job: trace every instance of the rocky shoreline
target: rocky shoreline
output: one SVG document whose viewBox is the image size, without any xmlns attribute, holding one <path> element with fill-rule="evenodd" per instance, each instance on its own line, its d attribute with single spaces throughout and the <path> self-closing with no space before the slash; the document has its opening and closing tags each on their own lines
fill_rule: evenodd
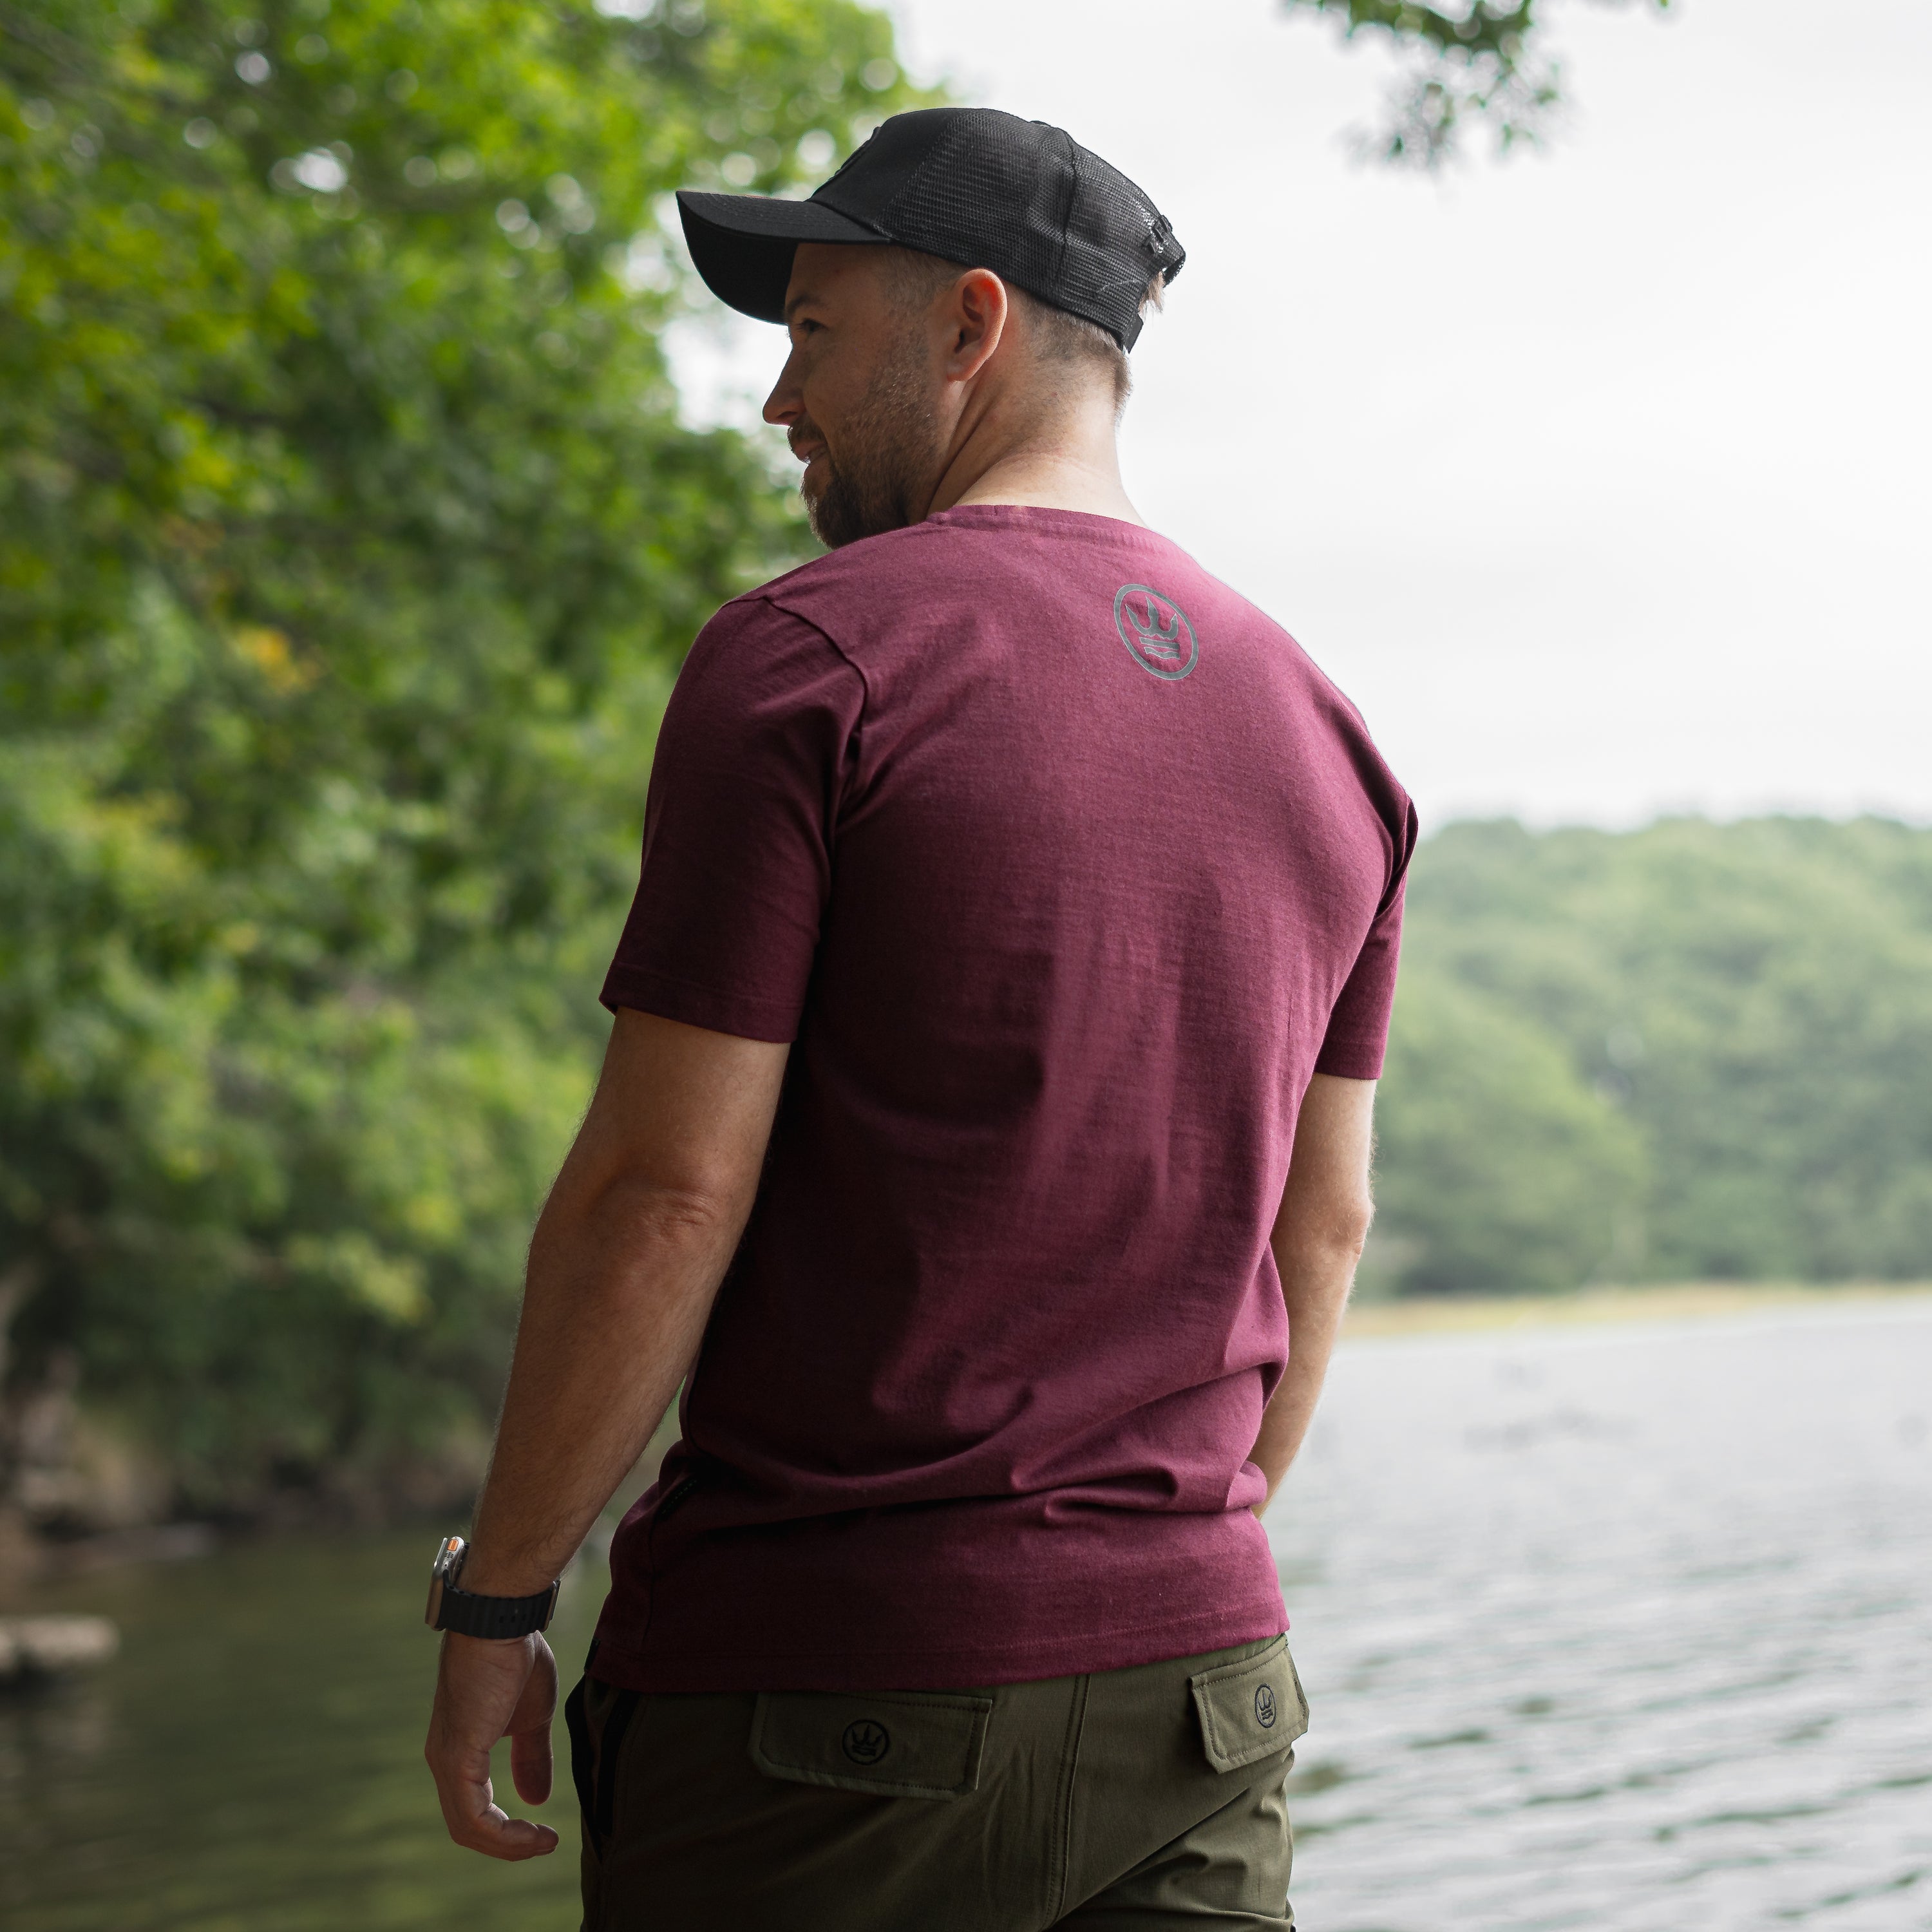
<svg viewBox="0 0 1932 1932">
<path fill-rule="evenodd" d="M 0 1618 L 0 1692 L 22 1688 L 73 1674 L 106 1662 L 118 1652 L 120 1640 L 118 1628 L 106 1617 L 80 1615 L 44 1615 L 18 1618 Z"/>
</svg>

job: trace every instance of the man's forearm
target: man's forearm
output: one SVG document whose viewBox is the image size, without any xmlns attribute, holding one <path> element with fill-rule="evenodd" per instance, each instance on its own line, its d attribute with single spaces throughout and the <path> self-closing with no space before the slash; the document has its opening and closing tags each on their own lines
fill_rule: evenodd
<svg viewBox="0 0 1932 1932">
<path fill-rule="evenodd" d="M 1305 1438 L 1320 1395 L 1360 1252 L 1359 1243 L 1346 1241 L 1277 1252 L 1289 1325 L 1289 1358 L 1286 1373 L 1267 1408 L 1251 1459 L 1262 1468 L 1268 1480 L 1268 1499 L 1270 1501 Z"/>
<path fill-rule="evenodd" d="M 560 1573 L 641 1451 L 696 1353 L 710 1306 L 738 1237 L 742 1214 L 631 1183 L 617 1182 L 586 1198 L 560 1184 L 534 1237 L 523 1312 L 491 1468 L 478 1506 L 463 1588 L 488 1595 L 520 1596 L 538 1592 Z"/>
<path fill-rule="evenodd" d="M 1280 1279 L 1289 1329 L 1289 1358 L 1285 1376 L 1268 1406 L 1250 1458 L 1265 1474 L 1270 1501 L 1302 1443 L 1316 1406 L 1373 1210 L 1369 1190 L 1374 1082 L 1317 1073 L 1312 1077 L 1301 1103 L 1284 1192 L 1269 1241 Z"/>
</svg>

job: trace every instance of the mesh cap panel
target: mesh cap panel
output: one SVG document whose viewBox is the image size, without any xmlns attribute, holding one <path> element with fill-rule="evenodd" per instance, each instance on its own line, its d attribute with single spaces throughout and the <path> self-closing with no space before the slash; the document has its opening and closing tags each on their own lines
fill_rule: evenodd
<svg viewBox="0 0 1932 1932">
<path fill-rule="evenodd" d="M 1130 350 L 1141 331 L 1141 305 L 1156 273 L 1173 280 L 1186 258 L 1168 223 L 1134 183 L 1058 128 L 992 110 L 949 108 L 916 110 L 890 118 L 807 202 L 776 203 L 757 197 L 680 194 L 696 262 L 712 291 L 734 307 L 776 320 L 791 254 L 799 241 L 839 238 L 813 228 L 826 212 L 860 226 L 863 238 L 897 244 L 968 266 L 986 266 L 1043 302 L 1099 325 Z M 733 206 L 748 206 L 733 238 Z"/>
</svg>

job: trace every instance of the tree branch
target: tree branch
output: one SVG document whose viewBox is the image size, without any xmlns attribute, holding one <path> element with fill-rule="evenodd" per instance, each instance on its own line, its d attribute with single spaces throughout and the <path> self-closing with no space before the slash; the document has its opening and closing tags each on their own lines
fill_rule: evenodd
<svg viewBox="0 0 1932 1932">
<path fill-rule="evenodd" d="M 1336 20 L 1345 39 L 1365 31 L 1385 35 L 1399 47 L 1420 54 L 1420 60 L 1390 94 L 1388 120 L 1380 130 L 1358 140 L 1358 149 L 1383 161 L 1434 170 L 1457 155 L 1465 125 L 1473 121 L 1490 126 L 1500 153 L 1520 144 L 1541 145 L 1564 103 L 1557 64 L 1542 50 L 1544 20 L 1550 0 L 1519 0 L 1514 5 L 1480 0 L 1455 11 L 1406 0 L 1282 0 L 1286 9 L 1314 11 Z M 1673 0 L 1647 0 L 1657 11 L 1667 11 Z"/>
</svg>

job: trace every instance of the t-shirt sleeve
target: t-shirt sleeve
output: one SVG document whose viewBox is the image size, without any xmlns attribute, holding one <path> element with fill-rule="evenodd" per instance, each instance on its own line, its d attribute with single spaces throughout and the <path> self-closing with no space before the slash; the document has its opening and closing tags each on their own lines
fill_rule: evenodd
<svg viewBox="0 0 1932 1932">
<path fill-rule="evenodd" d="M 730 604 L 700 634 L 681 671 L 662 721 L 648 789 L 640 884 L 601 994 L 603 1002 L 749 1039 L 786 1042 L 796 1037 L 831 881 L 832 829 L 865 694 L 860 676 L 821 632 L 755 598 Z"/>
<path fill-rule="evenodd" d="M 1382 1073 L 1396 985 L 1408 865 L 1418 832 L 1414 807 L 1404 801 L 1404 833 L 1394 850 L 1393 875 L 1364 943 L 1334 1008 L 1314 1070 L 1320 1073 L 1354 1079 L 1377 1080 Z"/>
</svg>

